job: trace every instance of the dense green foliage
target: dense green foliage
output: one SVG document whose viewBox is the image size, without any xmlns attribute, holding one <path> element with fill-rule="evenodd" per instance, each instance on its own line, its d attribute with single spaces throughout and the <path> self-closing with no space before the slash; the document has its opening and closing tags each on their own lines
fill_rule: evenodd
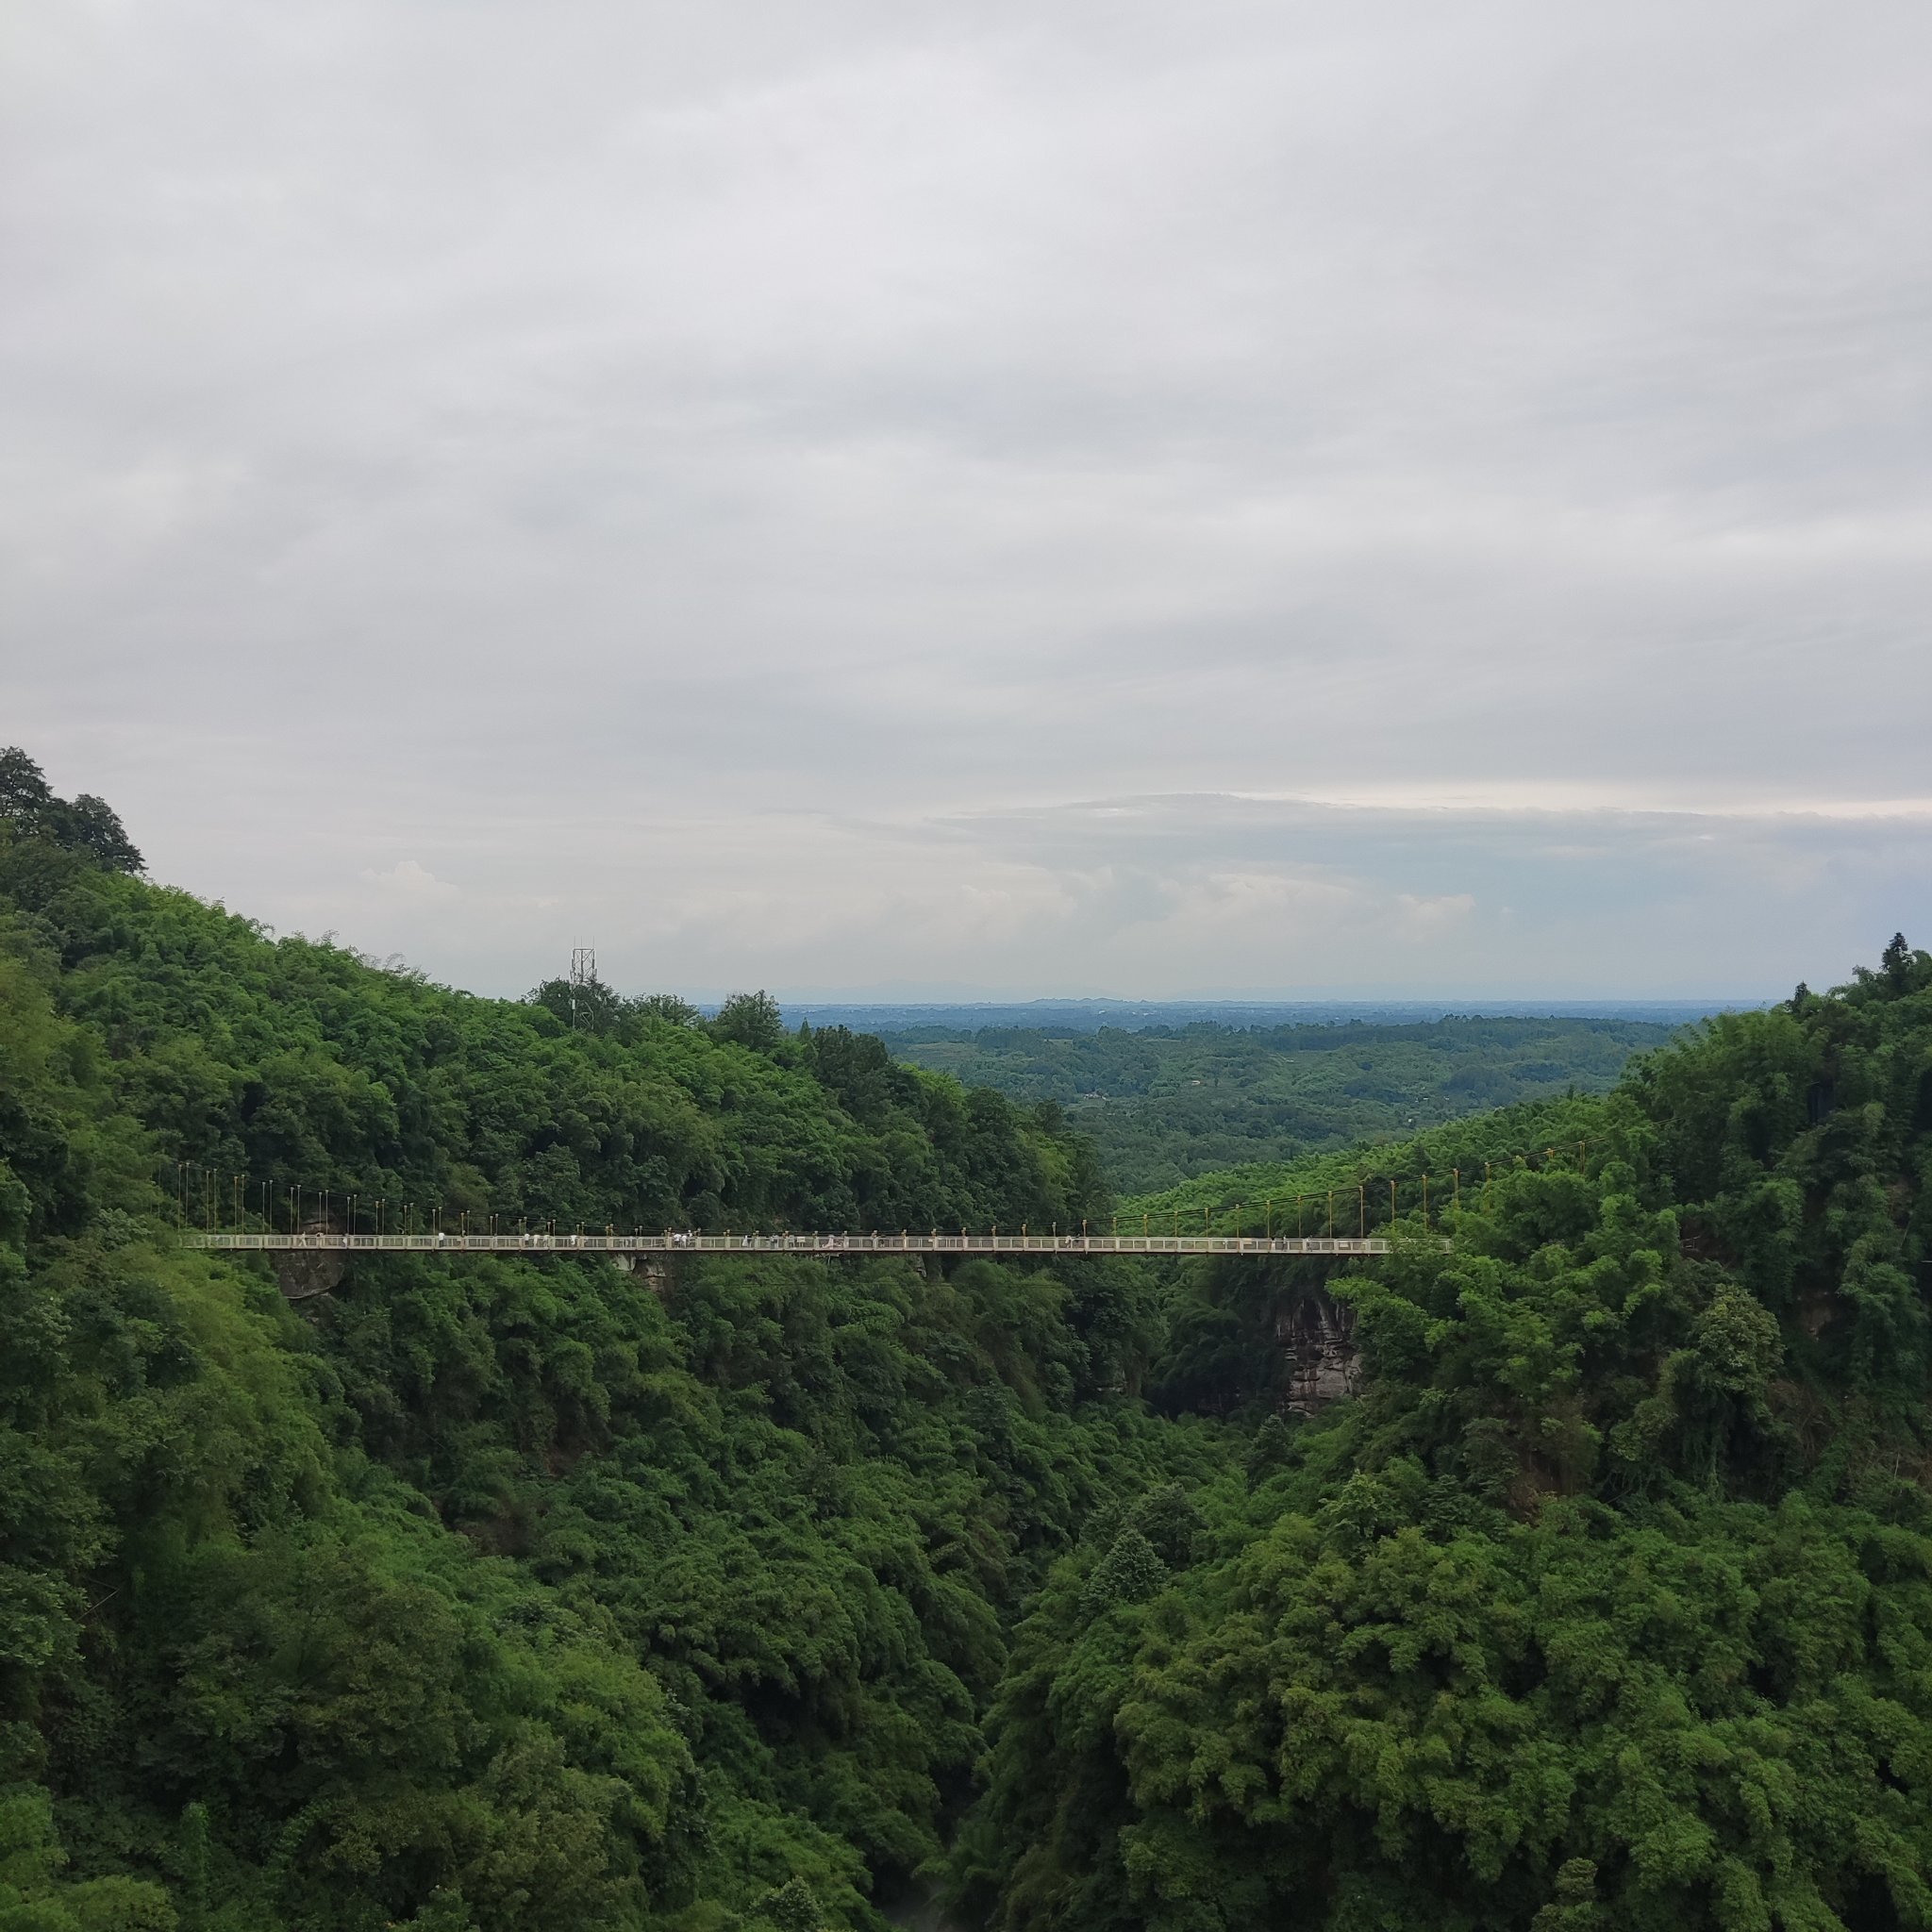
<svg viewBox="0 0 1932 1932">
<path fill-rule="evenodd" d="M 906 1264 L 682 1263 L 663 1298 L 641 1277 L 558 1261 L 367 1260 L 304 1320 L 267 1274 L 174 1247 L 168 1184 L 179 1166 L 422 1200 L 491 1199 L 536 1218 L 712 1224 L 1070 1217 L 1094 1198 L 1085 1152 L 1000 1099 L 908 1072 L 848 1033 L 749 1044 L 668 1013 L 571 1033 L 541 1006 L 472 1001 L 146 886 L 34 827 L 0 839 L 0 1925 L 12 1932 L 99 1927 L 754 1927 L 880 1924 L 871 1898 L 933 1860 L 981 1743 L 975 1724 L 1003 1665 L 1005 1617 L 1108 1486 L 1184 1447 L 1104 1393 L 1135 1384 L 1156 1329 L 1141 1282 L 1096 1268 L 1057 1280 L 980 1265 L 939 1281 Z"/>
<path fill-rule="evenodd" d="M 105 1047 L 122 1103 L 151 1130 L 165 1159 L 189 1163 L 213 1190 L 213 1209 L 232 1218 L 232 1177 L 280 1201 L 291 1183 L 371 1213 L 378 1197 L 396 1214 L 408 1203 L 595 1227 L 918 1227 L 1066 1223 L 1101 1210 L 1105 1197 L 1090 1149 L 1047 1111 L 1023 1112 L 996 1093 L 895 1066 L 876 1041 L 841 1029 L 746 1044 L 730 1008 L 716 1028 L 691 1026 L 641 1003 L 608 1028 L 573 1030 L 546 1003 L 476 999 L 370 965 L 335 945 L 271 938 L 255 924 L 101 868 L 69 848 L 27 837 L 0 850 L 0 881 L 18 938 L 58 969 L 60 1005 Z"/>
<path fill-rule="evenodd" d="M 1291 1162 L 1315 1152 L 1407 1137 L 1447 1120 L 1531 1099 L 1607 1091 L 1631 1055 L 1663 1045 L 1671 1028 L 1629 1019 L 1471 1017 L 1410 1024 L 1304 1024 L 1239 1028 L 1202 1023 L 1176 1028 L 1074 1030 L 920 1028 L 883 1036 L 898 1059 L 1000 1091 L 1024 1104 L 1057 1103 L 1095 1147 L 1108 1183 L 1121 1195 L 1151 1195 L 1224 1169 Z"/>
<path fill-rule="evenodd" d="M 1649 1059 L 1610 1101 L 1579 1104 L 1547 1154 L 1548 1118 L 1498 1116 L 1416 1158 L 1496 1164 L 1490 1186 L 1466 1191 L 1448 1257 L 1407 1218 L 1399 1257 L 1327 1286 L 1357 1322 L 1363 1393 L 1300 1425 L 1263 1414 L 1242 1460 L 1194 1493 L 1192 1533 L 1165 1546 L 1108 1518 L 1054 1572 L 1022 1629 L 991 1720 L 990 1788 L 956 1853 L 962 1896 L 999 1927 L 1202 1932 L 1264 1924 L 1343 1928 L 1890 1927 L 1932 1925 L 1932 1519 L 1927 1181 L 1932 1181 L 1932 958 L 1894 944 L 1883 968 L 1835 997 L 1714 1023 L 1693 1045 Z M 1324 1287 L 1304 1272 L 1207 1271 L 1181 1327 L 1182 1396 L 1266 1397 L 1255 1372 L 1284 1307 Z"/>
<path fill-rule="evenodd" d="M 83 793 L 69 801 L 54 795 L 39 767 L 18 747 L 0 748 L 0 825 L 11 836 L 25 837 L 85 855 L 96 864 L 116 871 L 138 873 L 144 869 L 142 856 L 129 840 L 117 814 L 98 796 Z"/>
<path fill-rule="evenodd" d="M 1932 1927 L 1932 959 L 1902 945 L 1841 993 L 1723 1021 L 1635 1066 L 1610 1096 L 1555 1098 L 1437 1125 L 1412 1141 L 1190 1183 L 1188 1210 L 1249 1224 L 1262 1187 L 1394 1234 L 1392 1259 L 1334 1275 L 1310 1263 L 1018 1269 L 680 1257 L 663 1283 L 560 1258 L 358 1258 L 333 1292 L 291 1307 L 267 1270 L 175 1246 L 170 1189 L 184 1170 L 596 1225 L 1008 1222 L 1104 1212 L 1090 1157 L 1044 1113 L 909 1069 L 849 1032 L 784 1036 L 757 994 L 708 1024 L 671 1002 L 474 1001 L 147 886 L 52 820 L 11 818 L 0 846 L 0 1932 L 881 1932 L 883 1907 L 947 1871 L 960 1924 L 1028 1932 L 1233 1932 L 1252 1926 L 1541 1932 Z M 1286 1411 L 1286 1332 L 1311 1307 L 1359 1347 L 1359 1392 L 1307 1419 Z"/>
</svg>

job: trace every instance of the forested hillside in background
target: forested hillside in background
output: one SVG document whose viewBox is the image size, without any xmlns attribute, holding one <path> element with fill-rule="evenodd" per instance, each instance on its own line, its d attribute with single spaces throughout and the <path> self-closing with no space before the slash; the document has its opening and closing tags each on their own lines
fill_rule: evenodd
<svg viewBox="0 0 1932 1932">
<path fill-rule="evenodd" d="M 1902 943 L 1841 991 L 1725 1020 L 1639 1063 L 1608 1096 L 1551 1099 L 1453 1122 L 1372 1154 L 1398 1213 L 1348 1150 L 1268 1172 L 1284 1193 L 1337 1194 L 1397 1242 L 1392 1259 L 1337 1272 L 1310 1263 L 956 1269 L 778 1258 L 680 1261 L 664 1284 L 564 1259 L 358 1258 L 335 1291 L 291 1308 L 268 1272 L 173 1242 L 179 1164 L 345 1193 L 599 1225 L 954 1224 L 1104 1212 L 1090 1156 L 1047 1115 L 905 1068 L 853 1034 L 786 1035 L 756 997 L 704 1025 L 674 1002 L 601 1001 L 569 1025 L 556 987 L 523 1004 L 472 1000 L 148 886 L 112 812 L 27 796 L 13 767 L 0 815 L 0 1932 L 874 1932 L 938 1884 L 958 1925 L 1008 1932 L 1374 1932 L 1423 1925 L 1470 1932 L 1880 1932 L 1932 1924 L 1931 958 Z M 1287 1408 L 1295 1336 L 1311 1309 L 1353 1357 L 1346 1396 L 1309 1415 Z M 1210 1224 L 1248 1196 L 1223 1175 L 1195 1183 Z"/>
<path fill-rule="evenodd" d="M 1209 1024 L 1056 1032 L 1029 1028 L 910 1029 L 882 1035 L 897 1059 L 998 1090 L 1024 1106 L 1056 1103 L 1095 1147 L 1107 1180 L 1119 1196 L 1151 1195 L 1211 1172 L 1257 1163 L 1284 1163 L 1321 1150 L 1407 1137 L 1441 1122 L 1524 1100 L 1607 1091 L 1631 1055 L 1662 1046 L 1675 1029 L 1633 1019 L 1483 1016 L 1396 1024 L 1353 1023 L 1240 1028 Z"/>
</svg>

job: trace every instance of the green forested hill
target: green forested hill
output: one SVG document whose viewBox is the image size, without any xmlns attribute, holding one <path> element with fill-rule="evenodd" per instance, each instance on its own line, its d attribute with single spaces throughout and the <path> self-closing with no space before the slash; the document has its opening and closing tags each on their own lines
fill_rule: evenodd
<svg viewBox="0 0 1932 1932">
<path fill-rule="evenodd" d="M 157 1136 L 160 1154 L 194 1164 L 220 1190 L 231 1175 L 346 1195 L 596 1226 L 886 1226 L 1063 1221 L 1101 1196 L 1086 1147 L 992 1093 L 893 1067 L 877 1042 L 841 1031 L 755 1041 L 646 1013 L 606 1034 L 571 1030 L 542 1004 L 476 999 L 369 967 L 344 949 L 293 939 L 274 942 L 250 922 L 88 865 L 75 853 L 20 841 L 0 872 L 17 943 L 54 972 L 62 1010 L 87 1027 L 115 1063 L 117 1095 Z"/>
<path fill-rule="evenodd" d="M 959 1925 L 1065 1932 L 1877 1928 L 1932 1924 L 1932 1549 L 1926 1187 L 1932 1176 L 1932 959 L 1901 944 L 1845 991 L 1722 1022 L 1641 1063 L 1609 1097 L 1549 1100 L 1444 1124 L 1374 1158 L 1399 1183 L 1396 1258 L 1330 1277 L 1308 1265 L 1014 1269 L 691 1258 L 664 1285 L 560 1259 L 360 1259 L 336 1291 L 291 1309 L 267 1273 L 171 1244 L 181 1172 L 588 1224 L 977 1224 L 1104 1212 L 1081 1144 L 1008 1101 L 901 1069 L 855 1035 L 779 1036 L 756 1001 L 704 1027 L 665 1006 L 610 1004 L 573 1032 L 545 1005 L 472 1001 L 148 887 L 111 812 L 10 794 L 0 772 L 0 1932 L 372 1932 L 387 1927 L 882 1932 L 884 1908 L 942 1878 Z M 1284 1411 L 1287 1334 L 1310 1307 L 1357 1351 L 1357 1393 L 1308 1418 Z M 1342 1152 L 1258 1176 L 1284 1194 L 1347 1188 L 1363 1159 Z M 1224 1175 L 1197 1184 L 1210 1221 L 1255 1192 Z M 1423 1223 L 1420 1178 L 1460 1169 L 1463 1185 Z"/>
<path fill-rule="evenodd" d="M 0 841 L 0 1926 L 277 1928 L 880 1925 L 872 1902 L 939 1854 L 946 1817 L 967 1789 L 1010 1609 L 1099 1495 L 1190 1448 L 1107 1392 L 1134 1385 L 1156 1332 L 1141 1282 L 1096 1270 L 1049 1280 L 982 1266 L 936 1281 L 905 1265 L 830 1271 L 808 1260 L 681 1267 L 667 1301 L 616 1271 L 532 1262 L 366 1264 L 305 1319 L 287 1308 L 271 1276 L 174 1248 L 175 1175 L 187 1172 L 192 1211 L 232 1212 L 228 1175 L 345 1195 L 618 1225 L 840 1225 L 1069 1220 L 1098 1203 L 1085 1153 L 999 1098 L 893 1068 L 878 1044 L 829 1030 L 808 1041 L 768 1036 L 755 1001 L 709 1030 L 635 1009 L 593 1034 L 567 1032 L 547 1009 L 455 995 L 147 886 L 70 837 L 15 815 Z"/>
<path fill-rule="evenodd" d="M 1413 1212 L 1395 1224 L 1399 1256 L 1323 1285 L 1303 1263 L 1205 1270 L 1176 1306 L 1159 1400 L 1174 1410 L 1228 1405 L 1260 1421 L 1163 1539 L 1103 1515 L 1052 1574 L 1022 1625 L 990 1719 L 989 1787 L 955 1850 L 961 1898 L 995 1927 L 1535 1928 L 1888 1928 L 1932 1925 L 1932 958 L 1894 942 L 1883 967 L 1835 996 L 1713 1023 L 1697 1041 L 1651 1059 L 1612 1097 L 1458 1123 L 1401 1152 L 1406 1172 L 1493 1171 L 1426 1231 Z M 1282 1318 L 1302 1300 L 1331 1293 L 1360 1351 L 1361 1393 L 1299 1424 L 1277 1418 Z M 1336 1162 L 1285 1177 L 1324 1189 Z"/>
<path fill-rule="evenodd" d="M 1656 1049 L 1673 1037 L 1670 1026 L 1632 1019 L 1483 1016 L 1399 1024 L 1302 1024 L 1244 1028 L 1212 1024 L 1061 1033 L 1031 1028 L 920 1029 L 883 1036 L 902 1061 L 996 1089 L 1023 1104 L 1057 1103 L 1094 1146 L 1107 1180 L 1119 1195 L 1148 1195 L 1221 1170 L 1291 1159 L 1371 1141 L 1404 1140 L 1441 1122 L 1523 1101 L 1607 1091 L 1632 1054 Z"/>
<path fill-rule="evenodd" d="M 309 1324 L 285 1308 L 272 1280 L 214 1266 L 156 1240 L 140 1146 L 88 1035 L 58 1019 L 28 971 L 8 962 L 0 1060 L 7 1093 L 0 1466 L 1 1926 L 556 1926 L 761 1924 L 757 1903 L 796 1880 L 838 1924 L 874 1924 L 863 1893 L 935 1855 L 945 1799 L 970 1774 L 979 1711 L 1003 1661 L 1002 1610 L 1104 1490 L 1152 1454 L 1133 1411 L 1089 1415 L 1091 1392 L 1136 1373 L 1133 1295 L 974 1269 L 943 1285 L 889 1267 L 829 1277 L 811 1262 L 687 1267 L 669 1307 L 632 1277 L 564 1265 L 388 1263 L 367 1269 Z"/>
</svg>

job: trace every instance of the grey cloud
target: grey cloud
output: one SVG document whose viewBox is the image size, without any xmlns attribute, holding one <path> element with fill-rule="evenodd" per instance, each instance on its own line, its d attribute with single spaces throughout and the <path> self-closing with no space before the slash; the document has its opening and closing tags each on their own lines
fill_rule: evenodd
<svg viewBox="0 0 1932 1932">
<path fill-rule="evenodd" d="M 880 820 L 792 813 L 555 825 L 541 849 L 519 841 L 514 823 L 474 824 L 428 856 L 400 853 L 347 880 L 265 885 L 283 924 L 367 932 L 420 959 L 459 949 L 496 990 L 525 986 L 587 937 L 619 983 L 716 994 L 755 975 L 791 995 L 862 996 L 868 988 L 943 983 L 990 992 L 1295 995 L 1357 986 L 1380 991 L 1581 995 L 1605 985 L 1602 959 L 1618 961 L 1618 986 L 1656 994 L 1774 995 L 1801 976 L 1825 984 L 1875 955 L 1904 907 L 1925 905 L 1932 885 L 1932 812 L 1851 820 L 1813 814 L 1370 808 L 1202 794 L 1132 797 L 979 813 Z"/>
<path fill-rule="evenodd" d="M 1917 797 L 1932 706 L 1932 379 L 1924 347 L 1932 302 L 1932 17 L 1907 6 L 1359 7 L 640 7 L 244 9 L 226 0 L 27 2 L 0 102 L 0 237 L 24 290 L 0 319 L 1 733 L 121 806 L 160 870 L 201 890 L 392 928 L 450 977 L 533 977 L 558 920 L 625 922 L 665 975 L 858 984 L 885 945 L 902 980 L 962 946 L 1008 989 L 1262 986 L 1270 970 L 1661 988 L 1831 974 L 1891 894 L 1899 924 L 1924 900 L 1919 822 L 1740 818 L 1734 808 Z M 1557 804 L 1578 786 L 1627 806 L 1699 806 L 1706 818 L 1370 815 L 1233 807 L 1231 793 L 1457 799 L 1504 780 Z M 1041 800 L 1219 798 L 1086 822 Z M 358 892 L 408 862 L 460 893 Z"/>
</svg>

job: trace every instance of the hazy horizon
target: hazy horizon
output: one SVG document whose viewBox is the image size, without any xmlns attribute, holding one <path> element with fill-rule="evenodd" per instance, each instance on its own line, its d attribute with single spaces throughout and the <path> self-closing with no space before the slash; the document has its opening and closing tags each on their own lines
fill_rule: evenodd
<svg viewBox="0 0 1932 1932">
<path fill-rule="evenodd" d="M 1248 1009 L 1362 1006 L 1381 1008 L 1451 1006 L 1476 1011 L 1518 1003 L 1538 1008 L 1663 1007 L 1718 1011 L 1785 996 L 1790 992 L 1630 994 L 1609 991 L 1455 989 L 1370 986 L 1272 991 L 1186 991 L 1156 995 L 1108 993 L 1033 993 L 958 987 L 954 990 L 857 988 L 846 991 L 809 989 L 789 991 L 766 988 L 784 1007 L 802 1009 L 860 1008 L 950 1010 L 983 1007 L 1006 1010 L 1062 1008 L 1226 1008 Z M 699 1005 L 713 1005 L 728 994 L 713 992 L 692 996 Z"/>
</svg>

